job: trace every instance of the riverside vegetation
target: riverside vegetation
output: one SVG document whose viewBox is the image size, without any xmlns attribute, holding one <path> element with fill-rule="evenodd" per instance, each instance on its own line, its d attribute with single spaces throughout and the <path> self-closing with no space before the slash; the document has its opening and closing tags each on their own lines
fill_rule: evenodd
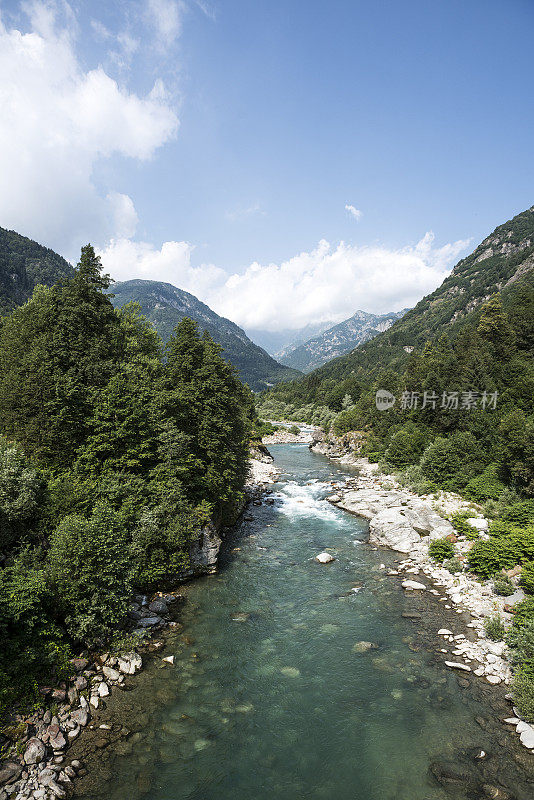
<svg viewBox="0 0 534 800">
<path fill-rule="evenodd" d="M 514 698 L 526 718 L 534 721 L 534 499 L 534 419 L 531 400 L 534 393 L 533 339 L 534 300 L 533 281 L 534 253 L 534 207 L 496 229 L 472 254 L 458 263 L 443 285 L 385 332 L 345 356 L 337 359 L 298 381 L 281 385 L 260 397 L 257 410 L 266 418 L 303 420 L 321 426 L 341 443 L 381 465 L 382 471 L 396 474 L 404 485 L 424 495 L 451 490 L 480 505 L 492 521 L 487 534 L 471 530 L 460 513 L 452 519 L 455 528 L 474 540 L 465 566 L 482 579 L 491 579 L 502 587 L 505 569 L 518 571 L 526 599 L 514 606 L 514 619 L 508 638 L 515 667 Z M 387 412 L 376 409 L 375 394 L 380 389 L 389 391 L 398 401 Z M 458 406 L 442 407 L 442 393 L 457 393 Z M 447 545 L 440 556 L 453 557 L 452 569 L 458 571 L 458 561 Z M 438 396 L 434 402 L 422 403 L 425 394 Z M 495 406 L 480 400 L 495 395 Z M 462 403 L 462 397 L 474 399 L 473 404 Z"/>
<path fill-rule="evenodd" d="M 70 657 L 85 647 L 102 647 L 123 630 L 128 600 L 135 591 L 152 591 L 176 580 L 189 566 L 189 547 L 207 524 L 222 525 L 231 520 L 240 501 L 248 467 L 248 446 L 254 422 L 253 396 L 221 356 L 219 346 L 187 317 L 177 325 L 166 346 L 134 303 L 116 311 L 106 293 L 110 284 L 91 245 L 85 246 L 75 273 L 50 287 L 37 286 L 30 300 L 0 319 L 0 665 L 0 701 L 4 709 L 16 703 L 40 702 L 39 685 L 71 675 Z"/>
</svg>

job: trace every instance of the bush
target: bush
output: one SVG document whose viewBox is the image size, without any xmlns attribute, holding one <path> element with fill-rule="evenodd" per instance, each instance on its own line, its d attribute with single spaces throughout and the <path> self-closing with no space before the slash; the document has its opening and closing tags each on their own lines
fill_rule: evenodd
<svg viewBox="0 0 534 800">
<path fill-rule="evenodd" d="M 52 535 L 48 560 L 51 579 L 57 594 L 58 604 L 64 616 L 66 628 L 74 639 L 90 643 L 105 637 L 110 630 L 123 620 L 126 609 L 126 602 L 131 592 L 131 586 L 128 578 L 131 566 L 131 557 L 128 537 L 116 512 L 108 504 L 98 503 L 89 519 L 73 514 L 63 519 Z"/>
<path fill-rule="evenodd" d="M 482 473 L 469 481 L 465 489 L 466 496 L 480 503 L 490 500 L 497 500 L 505 488 L 504 484 L 500 478 L 500 469 L 499 464 L 494 463 L 489 465 Z"/>
<path fill-rule="evenodd" d="M 472 477 L 482 471 L 484 454 L 480 444 L 472 433 L 460 431 L 453 434 L 448 438 L 438 437 L 424 451 L 421 461 L 422 470 L 425 476 L 443 489 L 455 491 L 463 489 Z"/>
<path fill-rule="evenodd" d="M 524 589 L 525 593 L 530 595 L 534 595 L 534 560 L 526 563 L 522 566 L 522 570 L 520 580 L 519 582 L 521 587 Z"/>
<path fill-rule="evenodd" d="M 504 638 L 506 633 L 506 629 L 500 616 L 493 616 L 491 617 L 487 617 L 484 623 L 484 629 L 487 637 L 494 641 L 502 641 Z"/>
<path fill-rule="evenodd" d="M 528 500 L 514 503 L 502 513 L 502 519 L 511 523 L 518 525 L 526 525 L 534 521 L 534 500 Z"/>
<path fill-rule="evenodd" d="M 290 427 L 289 432 L 294 435 L 297 436 L 300 434 L 300 430 L 298 426 L 294 425 Z"/>
<path fill-rule="evenodd" d="M 443 565 L 447 570 L 453 574 L 463 571 L 463 564 L 458 557 L 453 557 L 443 561 Z"/>
<path fill-rule="evenodd" d="M 22 451 L 0 435 L 0 551 L 13 545 L 23 532 L 26 525 L 35 519 L 44 493 L 44 482 L 35 469 L 29 466 Z"/>
<path fill-rule="evenodd" d="M 534 526 L 531 525 L 525 528 L 509 527 L 506 522 L 498 521 L 491 526 L 489 540 L 480 540 L 475 543 L 468 556 L 469 564 L 472 570 L 482 577 L 487 578 L 504 569 L 510 569 L 519 564 L 524 564 L 534 559 Z"/>
<path fill-rule="evenodd" d="M 514 606 L 514 611 L 513 630 L 518 629 L 529 622 L 534 619 L 534 597 L 529 596 L 519 603 Z"/>
<path fill-rule="evenodd" d="M 442 562 L 446 559 L 451 559 L 454 555 L 455 552 L 453 543 L 445 537 L 441 538 L 435 539 L 430 542 L 428 552 L 430 557 L 438 562 Z"/>
<path fill-rule="evenodd" d="M 417 464 L 429 440 L 429 435 L 428 430 L 412 423 L 407 423 L 404 427 L 397 431 L 392 437 L 385 453 L 385 459 L 395 467 L 404 467 Z"/>
<path fill-rule="evenodd" d="M 493 591 L 498 595 L 506 597 L 511 595 L 514 593 L 515 589 L 514 585 L 510 579 L 505 574 L 499 574 L 501 575 L 496 575 L 493 581 Z"/>
<path fill-rule="evenodd" d="M 534 617 L 530 617 L 521 625 L 517 625 L 515 620 L 507 638 L 512 662 L 516 668 L 513 680 L 512 688 L 514 701 L 524 717 L 530 722 L 534 722 Z"/>
</svg>

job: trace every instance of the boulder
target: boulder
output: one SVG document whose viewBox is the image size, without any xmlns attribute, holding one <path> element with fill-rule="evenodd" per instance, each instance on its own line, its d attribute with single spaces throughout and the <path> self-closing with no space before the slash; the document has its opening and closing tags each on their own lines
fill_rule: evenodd
<svg viewBox="0 0 534 800">
<path fill-rule="evenodd" d="M 15 762 L 6 762 L 1 766 L 0 771 L 0 786 L 11 784 L 19 778 L 22 772 L 22 768 L 21 765 Z"/>
<path fill-rule="evenodd" d="M 149 603 L 148 607 L 149 611 L 153 612 L 155 614 L 160 616 L 168 614 L 168 609 L 167 605 L 164 601 L 159 599 L 156 599 Z"/>
<path fill-rule="evenodd" d="M 46 752 L 46 748 L 42 741 L 35 737 L 33 737 L 28 741 L 24 755 L 24 764 L 30 765 L 39 763 L 45 760 Z"/>
<path fill-rule="evenodd" d="M 104 666 L 102 670 L 105 677 L 109 680 L 114 681 L 118 681 L 120 677 L 120 672 L 112 667 Z"/>
<path fill-rule="evenodd" d="M 70 719 L 78 725 L 84 727 L 88 724 L 89 716 L 87 710 L 81 708 L 74 711 L 70 714 Z"/>
<path fill-rule="evenodd" d="M 315 557 L 315 559 L 318 563 L 325 564 L 333 562 L 335 559 L 332 555 L 326 552 L 322 552 Z"/>
<path fill-rule="evenodd" d="M 453 669 L 457 669 L 462 671 L 471 672 L 471 668 L 463 663 L 458 662 L 444 661 L 445 665 Z"/>
<path fill-rule="evenodd" d="M 118 667 L 121 672 L 125 674 L 135 674 L 142 666 L 142 658 L 140 654 L 132 650 L 131 652 L 123 654 L 118 658 Z"/>
<path fill-rule="evenodd" d="M 411 580 L 405 580 L 401 583 L 403 588 L 408 591 L 422 591 L 426 590 L 426 586 L 424 584 Z"/>
<path fill-rule="evenodd" d="M 145 617 L 139 620 L 138 624 L 142 628 L 154 627 L 162 623 L 162 619 L 158 616 L 151 616 L 149 617 Z"/>
</svg>

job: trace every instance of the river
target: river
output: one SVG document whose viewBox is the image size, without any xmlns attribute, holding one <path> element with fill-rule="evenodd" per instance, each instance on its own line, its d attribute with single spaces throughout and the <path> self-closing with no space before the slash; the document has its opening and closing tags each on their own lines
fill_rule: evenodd
<svg viewBox="0 0 534 800">
<path fill-rule="evenodd" d="M 478 797 L 529 799 L 534 795 L 523 766 L 531 759 L 494 718 L 512 714 L 501 689 L 487 686 L 445 668 L 436 631 L 444 623 L 458 627 L 461 620 L 431 597 L 405 597 L 398 578 L 387 576 L 379 564 L 392 565 L 397 554 L 368 546 L 366 523 L 326 503 L 332 482 L 347 473 L 301 445 L 275 445 L 271 449 L 282 475 L 273 490 L 274 505 L 263 504 L 243 523 L 223 553 L 218 574 L 187 585 L 187 601 L 180 616 L 184 629 L 168 638 L 162 655 L 175 654 L 175 666 L 163 665 L 159 656 L 139 678 L 123 709 L 133 733 L 99 752 L 98 767 L 81 785 L 76 796 L 88 800 L 359 800 L 466 800 Z M 327 566 L 316 563 L 313 556 L 327 548 L 337 559 Z M 476 760 L 481 749 L 488 757 Z"/>
</svg>

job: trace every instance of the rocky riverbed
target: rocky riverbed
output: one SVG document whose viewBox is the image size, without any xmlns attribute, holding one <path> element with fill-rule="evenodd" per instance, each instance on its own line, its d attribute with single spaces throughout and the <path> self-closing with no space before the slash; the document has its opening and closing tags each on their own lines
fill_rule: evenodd
<svg viewBox="0 0 534 800">
<path fill-rule="evenodd" d="M 41 709 L 28 714 L 13 713 L 11 721 L 3 730 L 9 734 L 4 749 L 6 756 L 0 764 L 0 800 L 52 800 L 66 798 L 73 790 L 76 779 L 87 775 L 87 757 L 94 766 L 93 754 L 125 739 L 135 737 L 131 721 L 124 725 L 124 713 L 116 714 L 113 709 L 124 706 L 120 696 L 132 690 L 132 677 L 137 676 L 147 658 L 160 660 L 161 666 L 172 665 L 174 657 L 161 654 L 167 634 L 180 631 L 179 608 L 185 597 L 175 592 L 151 596 L 135 595 L 128 606 L 128 629 L 137 636 L 140 646 L 136 650 L 115 655 L 107 653 L 94 654 L 85 653 L 71 661 L 72 675 L 58 685 L 39 687 L 46 703 Z M 191 567 L 180 580 L 216 572 L 219 553 L 226 531 L 208 525 L 190 549 Z M 246 513 L 246 505 L 262 502 L 258 499 L 276 479 L 277 472 L 267 448 L 259 447 L 251 453 L 249 477 L 245 489 L 245 504 L 241 510 Z"/>
<path fill-rule="evenodd" d="M 517 587 L 513 596 L 504 598 L 494 593 L 490 582 L 480 582 L 472 575 L 462 572 L 453 574 L 430 558 L 428 552 L 430 541 L 447 536 L 453 542 L 459 558 L 463 560 L 474 543 L 456 531 L 446 517 L 458 511 L 470 511 L 468 522 L 480 536 L 487 536 L 488 522 L 482 515 L 480 508 L 451 493 L 441 493 L 437 499 L 433 496 L 418 496 L 399 485 L 394 476 L 379 473 L 378 466 L 356 456 L 346 447 L 316 437 L 310 449 L 358 469 L 358 474 L 333 487 L 334 491 L 327 499 L 339 508 L 368 520 L 370 544 L 390 548 L 406 555 L 393 569 L 388 569 L 387 574 L 401 579 L 405 592 L 430 592 L 447 609 L 454 608 L 458 614 L 469 611 L 470 619 L 467 626 L 474 635 L 467 636 L 468 631 L 454 632 L 445 626 L 436 631 L 444 645 L 442 649 L 444 666 L 462 673 L 471 673 L 491 684 L 509 686 L 513 672 L 507 657 L 506 642 L 493 642 L 485 636 L 484 625 L 486 618 L 498 615 L 508 626 L 512 618 L 509 608 L 524 597 L 522 590 Z M 534 727 L 521 719 L 516 708 L 503 722 L 514 726 L 522 744 L 534 754 Z M 511 579 L 517 583 L 517 578 L 511 575 Z"/>
</svg>

